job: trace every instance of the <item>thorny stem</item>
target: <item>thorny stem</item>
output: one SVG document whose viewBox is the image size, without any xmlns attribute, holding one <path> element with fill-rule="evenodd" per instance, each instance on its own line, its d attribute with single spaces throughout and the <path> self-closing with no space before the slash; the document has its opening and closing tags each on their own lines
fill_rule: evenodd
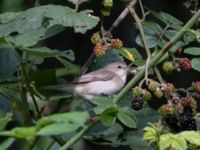
<svg viewBox="0 0 200 150">
<path fill-rule="evenodd" d="M 199 18 L 200 16 L 200 8 L 197 12 L 185 25 L 169 42 L 152 58 L 149 65 L 149 68 L 154 66 L 164 55 L 165 57 L 165 55 L 172 46 L 174 44 L 179 40 L 181 39 L 186 30 L 192 27 Z M 144 76 L 145 70 L 146 69 L 141 69 L 128 83 L 116 96 L 114 100 L 116 102 L 114 103 L 119 103 L 121 99 L 135 84 Z"/>
<path fill-rule="evenodd" d="M 145 68 L 145 79 L 147 83 L 148 77 L 148 68 L 150 61 L 151 57 L 151 53 L 146 41 L 143 27 L 141 19 L 139 18 L 134 9 L 132 9 L 129 5 L 128 7 L 131 14 L 135 20 L 140 32 L 143 44 L 144 44 L 144 48 L 145 48 L 147 54 L 147 58 Z"/>
<path fill-rule="evenodd" d="M 114 22 L 110 28 L 109 27 L 108 32 L 112 33 L 112 32 L 122 21 L 127 15 L 129 11 L 127 7 L 126 7 Z M 87 73 L 86 72 L 88 67 L 93 61 L 95 57 L 95 55 L 93 51 L 92 53 L 88 59 L 83 66 L 81 70 L 81 74 Z M 135 7 L 135 6 L 137 2 L 137 0 L 132 0 L 129 4 L 130 7 Z"/>
<path fill-rule="evenodd" d="M 93 127 L 96 122 L 92 123 L 87 125 L 81 130 L 73 137 L 58 150 L 66 150 L 70 148 L 78 141 Z"/>
</svg>

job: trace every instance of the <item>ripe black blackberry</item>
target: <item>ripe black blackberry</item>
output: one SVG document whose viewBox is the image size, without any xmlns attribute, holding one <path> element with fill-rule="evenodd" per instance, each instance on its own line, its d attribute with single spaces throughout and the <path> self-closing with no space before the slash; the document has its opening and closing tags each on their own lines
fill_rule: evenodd
<svg viewBox="0 0 200 150">
<path fill-rule="evenodd" d="M 179 132 L 180 131 L 180 127 L 178 123 L 178 119 L 176 118 L 177 117 L 171 114 L 169 114 L 165 116 L 164 119 L 166 123 L 170 129 L 176 132 Z"/>
<path fill-rule="evenodd" d="M 185 120 L 181 122 L 181 128 L 183 131 L 188 130 L 186 131 L 197 130 L 197 127 L 195 119 L 191 119 L 189 120 Z"/>
<path fill-rule="evenodd" d="M 136 97 L 132 102 L 132 108 L 137 111 L 143 108 L 144 100 L 142 98 L 138 97 Z"/>
<path fill-rule="evenodd" d="M 193 112 L 191 107 L 184 107 L 183 110 L 183 114 L 181 114 L 185 116 L 185 118 L 186 118 L 190 120 L 190 118 L 191 120 L 193 116 Z"/>
</svg>

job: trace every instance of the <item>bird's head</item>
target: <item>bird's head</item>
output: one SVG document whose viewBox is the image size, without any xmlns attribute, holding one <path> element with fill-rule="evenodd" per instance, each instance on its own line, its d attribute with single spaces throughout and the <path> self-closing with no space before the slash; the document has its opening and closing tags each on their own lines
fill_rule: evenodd
<svg viewBox="0 0 200 150">
<path fill-rule="evenodd" d="M 113 62 L 115 63 L 111 63 L 105 66 L 105 69 L 109 71 L 111 71 L 115 73 L 120 76 L 127 76 L 127 75 L 129 72 L 129 68 L 125 63 L 121 62 Z"/>
</svg>

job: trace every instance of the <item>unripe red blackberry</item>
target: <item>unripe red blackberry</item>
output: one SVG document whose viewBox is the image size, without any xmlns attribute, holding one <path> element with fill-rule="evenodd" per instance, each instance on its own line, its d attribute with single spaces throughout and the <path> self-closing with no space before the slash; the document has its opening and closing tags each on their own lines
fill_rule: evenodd
<svg viewBox="0 0 200 150">
<path fill-rule="evenodd" d="M 200 81 L 197 81 L 192 83 L 192 87 L 194 91 L 200 93 Z"/>
<path fill-rule="evenodd" d="M 167 83 L 165 84 L 164 85 L 164 91 L 168 94 L 173 94 L 175 92 L 175 88 L 173 84 L 171 83 Z"/>
<path fill-rule="evenodd" d="M 190 70 L 191 68 L 191 63 L 190 59 L 186 58 L 181 58 L 179 63 L 180 63 L 181 68 L 184 70 Z"/>
<path fill-rule="evenodd" d="M 137 111 L 143 108 L 143 106 L 144 102 L 142 98 L 138 97 L 134 97 L 136 98 L 132 101 L 132 108 Z"/>
<path fill-rule="evenodd" d="M 151 100 L 152 96 L 150 92 L 146 90 L 143 90 L 142 98 L 146 101 L 147 101 Z"/>
<path fill-rule="evenodd" d="M 140 97 L 142 95 L 143 91 L 143 89 L 141 87 L 137 86 L 133 88 L 132 91 L 135 97 Z"/>
<path fill-rule="evenodd" d="M 158 90 L 154 91 L 154 95 L 158 98 L 162 98 L 164 94 L 163 91 L 162 92 L 159 88 Z"/>
<path fill-rule="evenodd" d="M 95 46 L 96 44 L 101 42 L 101 38 L 99 34 L 100 33 L 94 33 L 91 38 L 91 41 Z"/>
<path fill-rule="evenodd" d="M 164 62 L 162 67 L 163 71 L 167 74 L 171 74 L 174 70 L 175 69 L 172 61 L 167 61 L 165 62 Z"/>
<path fill-rule="evenodd" d="M 96 56 L 99 57 L 105 55 L 107 47 L 106 46 L 99 43 L 97 44 L 96 45 L 93 50 Z"/>
<path fill-rule="evenodd" d="M 155 81 L 151 80 L 150 80 L 148 84 L 148 89 L 153 92 L 154 91 L 156 91 L 159 87 L 159 83 Z"/>
<path fill-rule="evenodd" d="M 115 48 L 119 48 L 123 47 L 123 42 L 119 39 L 112 39 L 111 42 L 112 47 Z"/>
</svg>

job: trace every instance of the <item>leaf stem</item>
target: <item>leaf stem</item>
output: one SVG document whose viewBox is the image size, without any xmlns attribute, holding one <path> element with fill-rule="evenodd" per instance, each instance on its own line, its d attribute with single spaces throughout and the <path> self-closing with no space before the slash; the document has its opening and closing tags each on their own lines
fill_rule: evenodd
<svg viewBox="0 0 200 150">
<path fill-rule="evenodd" d="M 149 68 L 153 66 L 168 52 L 169 48 L 171 48 L 173 44 L 174 44 L 179 40 L 180 40 L 185 32 L 185 30 L 191 28 L 199 18 L 200 16 L 200 8 L 197 12 L 185 25 L 169 42 L 152 58 L 149 64 Z M 143 77 L 145 72 L 145 68 L 144 68 L 140 70 L 128 83 L 116 96 L 114 99 L 115 102 L 118 103 L 119 103 L 121 99 L 135 84 Z"/>
</svg>

